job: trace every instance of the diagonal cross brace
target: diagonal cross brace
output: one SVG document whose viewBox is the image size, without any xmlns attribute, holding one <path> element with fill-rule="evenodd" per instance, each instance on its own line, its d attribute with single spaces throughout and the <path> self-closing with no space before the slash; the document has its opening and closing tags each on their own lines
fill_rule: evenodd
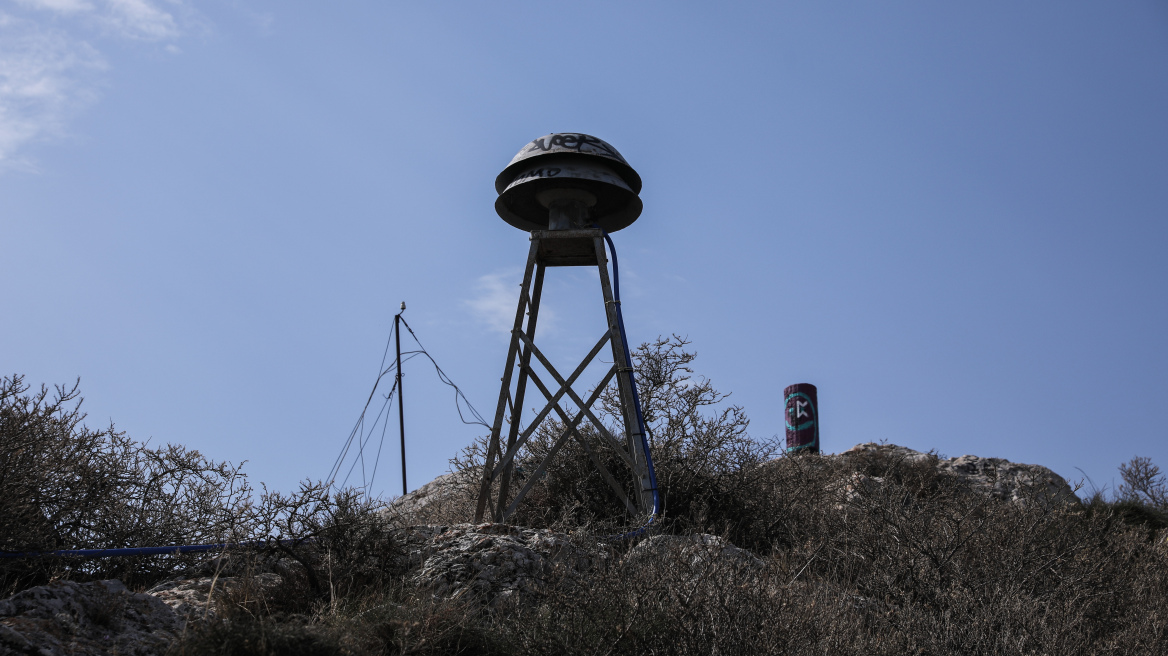
<svg viewBox="0 0 1168 656">
<path fill-rule="evenodd" d="M 512 420 L 508 421 L 506 448 L 508 452 L 513 448 L 518 437 L 520 426 L 519 418 L 515 412 L 515 406 L 522 407 L 526 388 L 526 375 L 530 368 L 530 353 L 528 349 L 523 349 L 519 362 L 519 374 L 514 401 L 512 405 L 509 386 L 507 390 L 507 398 L 510 406 Z M 528 307 L 527 313 L 528 317 L 525 332 L 529 337 L 534 337 L 538 317 L 539 305 L 544 279 L 545 267 L 537 262 L 530 295 L 528 285 L 521 285 L 523 296 L 521 304 L 525 301 Z M 504 465 L 500 478 L 500 489 L 505 491 L 509 486 L 514 467 L 514 460 L 510 460 Z M 501 493 L 495 515 L 500 516 L 504 512 L 505 493 Z M 502 448 L 501 441 L 498 447 Z"/>
<path fill-rule="evenodd" d="M 492 472 L 494 460 L 500 451 L 500 439 L 503 422 L 509 399 L 501 394 L 492 426 L 484 464 L 484 473 L 476 505 L 475 522 L 481 521 L 489 501 L 491 486 L 495 476 Z M 527 302 L 531 298 L 528 291 L 532 281 L 532 276 L 537 268 L 539 244 L 534 240 L 530 246 L 523 282 L 521 286 L 522 291 L 515 315 L 514 329 L 518 330 L 523 327 L 524 313 L 528 307 Z M 512 338 L 509 344 L 506 364 L 501 381 L 503 391 L 509 391 L 515 358 L 518 354 L 518 341 Z"/>
<path fill-rule="evenodd" d="M 584 416 L 583 411 L 570 419 L 558 404 L 553 402 L 556 410 L 566 425 L 565 429 L 510 504 L 503 516 L 504 521 L 513 514 L 522 500 L 570 436 L 575 437 L 588 454 L 594 465 L 596 465 L 602 476 L 622 501 L 630 513 L 635 514 L 637 510 L 626 494 L 577 429 L 578 424 Z M 612 367 L 590 396 L 589 405 L 595 402 L 617 372 L 616 367 Z M 531 379 L 549 400 L 552 396 L 545 386 L 532 374 Z"/>
<path fill-rule="evenodd" d="M 515 511 L 518 499 L 508 504 L 508 489 L 517 453 L 553 410 L 570 428 L 552 446 L 552 453 L 561 452 L 568 439 L 577 439 L 601 474 L 631 510 L 631 504 L 643 509 L 653 503 L 644 438 L 641 434 L 636 411 L 632 375 L 625 377 L 626 348 L 619 327 L 619 317 L 608 270 L 608 262 L 603 232 L 594 230 L 532 231 L 528 258 L 503 374 L 499 399 L 484 460 L 482 478 L 474 516 L 476 522 L 482 521 L 489 504 L 496 522 Z M 533 344 L 544 271 L 548 266 L 588 266 L 597 265 L 609 332 L 566 382 Z M 606 386 L 615 376 L 624 423 L 624 434 L 627 444 L 621 443 L 597 418 L 591 407 L 596 397 L 585 403 L 571 387 L 605 342 L 611 345 L 615 366 L 608 376 Z M 607 460 L 603 448 L 596 448 L 598 437 L 585 436 L 579 425 L 587 416 L 600 435 L 599 442 L 613 448 L 626 466 L 630 459 L 638 465 L 631 468 L 641 484 L 635 494 L 627 495 L 603 465 L 601 457 Z M 524 393 L 528 379 L 540 386 L 549 403 L 524 431 L 521 420 Z M 530 357 L 534 353 L 561 388 L 550 396 L 536 375 Z M 581 407 L 571 420 L 563 409 L 565 396 Z M 513 373 L 518 380 L 518 386 L 512 395 Z M 503 425 L 509 411 L 511 416 L 505 431 Z M 529 318 L 524 329 L 525 309 Z M 491 492 L 498 486 L 497 499 Z M 525 486 L 520 499 L 531 486 Z M 638 503 L 629 504 L 630 497 Z"/>
<path fill-rule="evenodd" d="M 602 425 L 597 424 L 597 430 L 608 444 L 618 455 L 627 466 L 635 472 L 638 471 L 636 464 L 630 455 L 619 444 L 607 429 Z M 554 405 L 555 409 L 566 422 L 566 413 L 532 370 L 529 374 L 529 379 L 534 383 L 549 401 L 549 405 Z M 602 391 L 618 371 L 618 367 L 614 365 L 597 389 Z M 595 391 L 588 401 L 588 409 L 600 397 Z M 579 417 L 591 416 L 590 412 L 586 416 L 587 408 L 580 412 Z"/>
<path fill-rule="evenodd" d="M 565 381 L 533 342 L 521 334 L 517 334 L 554 379 L 561 385 L 561 389 L 566 391 L 573 402 L 577 404 L 598 430 L 620 454 L 626 455 L 625 451 L 618 446 L 615 439 L 603 424 L 590 410 L 591 403 L 585 404 L 570 386 L 570 382 Z M 639 477 L 642 473 L 641 468 L 631 462 L 630 457 L 629 465 Z"/>
<path fill-rule="evenodd" d="M 632 514 L 636 514 L 636 508 L 628 498 L 624 491 L 608 469 L 601 461 L 582 434 L 576 428 L 584 415 L 583 411 L 579 413 L 571 421 L 557 402 L 555 409 L 587 454 L 602 476 L 622 501 Z M 593 392 L 588 400 L 589 405 L 595 402 L 617 372 L 618 368 L 614 366 L 609 371 Z M 550 399 L 552 395 L 533 372 L 529 377 L 545 396 Z M 632 464 L 632 460 L 617 446 L 613 447 L 625 462 L 636 471 Z M 513 511 L 509 508 L 508 513 Z"/>
<path fill-rule="evenodd" d="M 514 457 L 542 421 L 552 411 L 554 403 L 560 399 L 567 392 L 576 404 L 583 405 L 579 398 L 571 388 L 571 384 L 581 375 L 611 336 L 607 331 L 566 381 L 553 372 L 561 386 L 554 396 L 553 402 L 546 405 L 527 427 L 491 472 L 492 481 Z M 534 349 L 534 345 L 526 335 L 519 331 L 513 331 L 513 335 L 517 336 Z M 538 351 L 534 351 L 545 366 L 549 366 L 543 356 Z"/>
</svg>

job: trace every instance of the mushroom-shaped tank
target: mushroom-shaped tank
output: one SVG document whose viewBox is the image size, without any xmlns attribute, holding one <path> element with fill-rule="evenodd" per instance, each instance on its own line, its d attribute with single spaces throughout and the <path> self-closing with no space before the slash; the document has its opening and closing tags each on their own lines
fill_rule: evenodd
<svg viewBox="0 0 1168 656">
<path fill-rule="evenodd" d="M 640 177 L 611 145 L 595 137 L 577 133 L 555 133 L 536 139 L 523 148 L 497 177 L 495 185 L 499 196 L 495 204 L 496 211 L 504 221 L 522 230 L 559 229 L 597 225 L 610 233 L 628 226 L 638 218 L 643 207 L 638 195 L 641 189 Z"/>
</svg>

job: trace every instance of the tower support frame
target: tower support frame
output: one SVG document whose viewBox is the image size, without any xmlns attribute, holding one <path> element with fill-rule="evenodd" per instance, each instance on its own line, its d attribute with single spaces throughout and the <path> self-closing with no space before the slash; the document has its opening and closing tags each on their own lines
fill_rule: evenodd
<svg viewBox="0 0 1168 656">
<path fill-rule="evenodd" d="M 575 439 L 630 514 L 649 513 L 653 506 L 653 494 L 631 386 L 631 378 L 619 325 L 619 319 L 610 279 L 603 233 L 598 229 L 532 230 L 531 243 L 514 322 L 494 420 L 491 429 L 474 520 L 482 523 L 489 512 L 491 522 L 506 522 L 567 441 Z M 568 377 L 564 378 L 536 345 L 535 338 L 546 267 L 597 266 L 607 325 L 600 339 Z M 515 456 L 553 411 L 563 426 L 560 435 L 514 496 L 509 493 L 515 474 Z M 623 440 L 616 439 L 591 408 L 615 376 L 624 427 Z M 614 364 L 586 400 L 571 387 L 605 346 L 609 344 Z M 603 464 L 602 449 L 614 451 L 633 476 L 632 494 L 628 494 L 615 475 Z M 525 429 L 520 426 L 529 381 L 547 401 Z M 601 440 L 593 445 L 579 426 L 586 419 Z M 534 370 L 535 361 L 540 364 L 557 386 L 553 391 Z M 573 417 L 561 404 L 565 397 L 580 409 Z"/>
</svg>

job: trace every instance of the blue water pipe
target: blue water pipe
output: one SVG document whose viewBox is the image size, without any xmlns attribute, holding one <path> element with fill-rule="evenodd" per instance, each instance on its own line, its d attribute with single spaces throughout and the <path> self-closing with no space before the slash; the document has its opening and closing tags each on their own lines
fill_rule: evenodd
<svg viewBox="0 0 1168 656">
<path fill-rule="evenodd" d="M 638 392 L 620 301 L 619 280 L 619 268 L 617 254 L 614 243 L 606 231 L 601 229 L 612 258 L 614 296 L 618 326 L 624 354 L 626 368 L 631 388 L 638 427 L 648 470 L 653 498 L 653 507 L 647 522 L 635 531 L 611 537 L 623 539 L 628 539 L 645 534 L 661 512 L 660 498 L 657 481 Z"/>
<path fill-rule="evenodd" d="M 311 542 L 311 538 L 304 539 L 287 539 L 276 541 L 256 541 L 236 543 L 224 543 L 189 545 L 138 547 L 101 549 L 84 549 L 35 552 L 0 552 L 0 558 L 73 557 L 103 558 L 125 556 L 168 555 L 175 555 L 225 550 L 231 548 L 239 548 L 279 544 L 284 545 Z"/>
</svg>

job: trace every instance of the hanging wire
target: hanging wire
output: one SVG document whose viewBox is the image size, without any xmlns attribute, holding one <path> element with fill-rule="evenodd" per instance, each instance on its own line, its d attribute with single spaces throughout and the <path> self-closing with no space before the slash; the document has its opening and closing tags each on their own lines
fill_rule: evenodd
<svg viewBox="0 0 1168 656">
<path fill-rule="evenodd" d="M 379 369 L 379 373 L 364 407 L 331 469 L 327 480 L 334 489 L 343 489 L 360 464 L 363 490 L 369 495 L 376 476 L 393 405 L 393 395 L 397 388 L 399 377 L 394 374 L 393 381 L 375 418 L 367 426 L 366 417 L 381 382 L 385 377 L 396 373 L 397 365 L 392 360 L 387 368 L 388 352 L 394 338 L 396 328 L 391 328 Z M 455 390 L 455 407 L 462 422 L 468 425 L 481 425 L 489 430 L 490 426 L 461 390 L 449 377 L 425 348 L 404 318 L 399 318 L 417 344 L 417 349 L 400 353 L 402 364 L 418 356 L 425 356 L 434 367 L 440 381 Z M 366 468 L 365 455 L 379 424 L 382 426 L 376 452 L 371 468 Z M 356 454 L 339 485 L 335 484 L 345 463 L 354 449 L 355 444 Z M 467 407 L 464 415 L 463 403 Z M 466 414 L 474 419 L 468 420 Z"/>
<path fill-rule="evenodd" d="M 357 465 L 361 464 L 362 486 L 369 494 L 376 474 L 390 417 L 390 411 L 393 405 L 393 394 L 397 386 L 396 375 L 390 389 L 384 396 L 385 400 L 375 418 L 371 423 L 367 432 L 365 430 L 365 420 L 369 405 L 370 397 L 333 468 L 330 472 L 328 479 L 336 489 L 343 489 L 351 476 Z M 383 426 L 374 462 L 371 471 L 365 469 L 365 451 L 379 423 Z M 335 481 L 355 438 L 357 442 L 357 455 L 340 484 L 335 486 Z M 378 380 L 396 371 L 392 363 L 381 375 Z M 401 358 L 403 363 L 418 356 L 414 351 L 410 356 Z M 375 382 L 374 393 L 377 385 Z"/>
<path fill-rule="evenodd" d="M 362 433 L 365 415 L 381 381 L 393 368 L 385 369 L 385 363 L 395 330 L 391 328 L 381 362 L 378 369 L 379 373 L 374 383 L 369 396 L 361 413 L 332 467 L 327 478 L 329 485 L 333 484 L 356 436 Z M 360 449 L 360 441 L 358 444 Z"/>
<path fill-rule="evenodd" d="M 441 381 L 455 390 L 455 406 L 463 423 L 469 425 L 481 425 L 490 431 L 491 427 L 473 406 L 459 387 L 451 380 L 421 343 L 417 336 L 402 316 L 401 321 L 405 326 L 418 345 L 420 350 L 412 353 L 418 353 L 426 356 L 432 363 Z M 465 404 L 475 420 L 468 422 L 463 414 L 459 399 Z"/>
<path fill-rule="evenodd" d="M 362 443 L 360 449 L 362 457 L 362 475 L 363 487 L 368 495 L 371 491 L 376 474 L 390 418 L 390 410 L 393 404 L 393 395 L 401 378 L 395 376 L 395 381 L 386 395 L 386 402 L 374 421 L 367 437 Z M 382 429 L 374 464 L 366 482 L 363 457 L 364 449 L 376 428 L 378 422 L 384 415 L 384 420 L 381 421 Z M 403 364 L 417 356 L 416 351 L 401 360 Z M 391 366 L 390 370 L 395 369 Z"/>
<path fill-rule="evenodd" d="M 329 485 L 338 489 L 343 488 L 359 462 L 362 467 L 363 488 L 369 492 L 375 478 L 389 421 L 389 413 L 399 377 L 394 375 L 394 383 L 384 396 L 385 400 L 367 433 L 365 429 L 365 417 L 382 380 L 397 369 L 396 363 L 385 367 L 389 346 L 393 341 L 395 330 L 391 329 L 375 381 L 363 409 L 331 469 L 328 477 Z M 0 551 L 0 558 L 67 557 L 90 557 L 95 558 L 158 555 L 175 555 L 185 553 L 197 553 L 235 548 L 274 544 L 289 545 L 311 542 L 314 538 L 270 541 L 266 540 L 237 543 L 159 546 L 101 549 L 64 550 L 48 552 L 10 552 Z M 455 404 L 460 417 L 465 424 L 489 427 L 461 390 L 445 373 L 423 346 L 412 329 L 406 324 L 420 350 L 402 352 L 402 364 L 420 355 L 424 355 L 434 366 L 440 380 L 455 389 Z M 371 469 L 366 479 L 364 452 L 379 423 L 383 424 L 377 452 Z M 335 481 L 353 446 L 355 440 L 357 445 L 357 454 L 340 486 L 335 486 Z M 463 414 L 459 399 L 465 404 L 476 421 L 467 421 Z"/>
<path fill-rule="evenodd" d="M 363 486 L 365 490 L 366 496 L 370 495 L 373 483 L 376 475 L 385 438 L 389 423 L 389 411 L 392 405 L 392 400 L 394 389 L 397 385 L 398 378 L 395 378 L 395 383 L 387 395 L 388 402 L 385 406 L 386 414 L 385 412 L 386 419 L 382 424 L 382 430 L 378 445 L 377 453 L 374 462 L 372 472 L 367 483 Z M 374 427 L 377 425 L 375 420 Z"/>
<path fill-rule="evenodd" d="M 376 430 L 376 426 L 381 422 L 387 428 L 389 421 L 390 411 L 393 401 L 393 393 L 397 385 L 396 380 L 385 397 L 385 401 L 374 420 L 367 434 L 362 430 L 358 443 L 358 454 L 338 489 L 344 488 L 358 463 L 361 463 L 362 487 L 368 490 L 370 483 L 366 476 L 364 457 L 365 448 Z M 369 479 L 376 475 L 376 461 Z M 363 430 L 364 424 L 364 415 L 359 422 Z M 384 440 L 385 428 L 382 430 L 382 443 Z M 381 448 L 379 444 L 378 451 L 378 461 Z"/>
</svg>

